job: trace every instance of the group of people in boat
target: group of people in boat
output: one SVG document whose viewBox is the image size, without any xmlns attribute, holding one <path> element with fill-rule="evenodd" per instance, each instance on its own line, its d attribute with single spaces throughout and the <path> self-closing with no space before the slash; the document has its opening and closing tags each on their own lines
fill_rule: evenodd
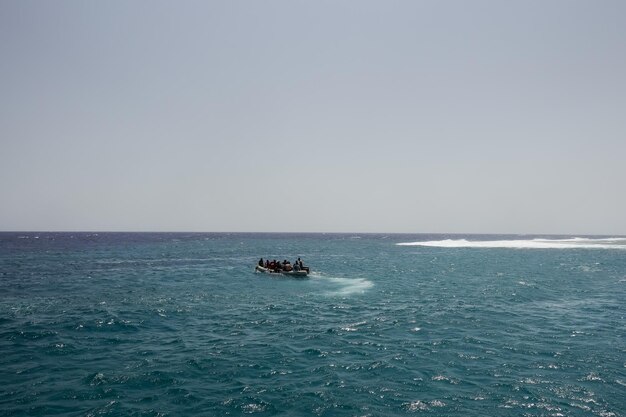
<svg viewBox="0 0 626 417">
<path fill-rule="evenodd" d="M 282 262 L 275 260 L 265 260 L 261 258 L 258 263 L 258 266 L 265 268 L 273 272 L 278 272 L 305 271 L 309 272 L 309 267 L 304 266 L 302 259 L 298 257 L 296 261 L 294 261 L 293 265 L 286 259 Z"/>
</svg>

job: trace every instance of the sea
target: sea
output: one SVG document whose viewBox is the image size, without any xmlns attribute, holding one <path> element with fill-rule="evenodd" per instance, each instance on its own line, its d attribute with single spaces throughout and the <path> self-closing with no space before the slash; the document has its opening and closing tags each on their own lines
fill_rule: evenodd
<svg viewBox="0 0 626 417">
<path fill-rule="evenodd" d="M 542 236 L 518 235 L 198 233 L 10 233 L 0 233 L 0 416 L 585 416 L 626 417 L 626 238 L 618 236 Z M 312 271 L 306 280 L 254 272 L 259 258 L 294 261 L 299 256 Z"/>
</svg>

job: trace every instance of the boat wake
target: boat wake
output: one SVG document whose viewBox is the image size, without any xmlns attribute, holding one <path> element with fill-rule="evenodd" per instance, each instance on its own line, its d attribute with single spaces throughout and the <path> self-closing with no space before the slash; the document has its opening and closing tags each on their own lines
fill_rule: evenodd
<svg viewBox="0 0 626 417">
<path fill-rule="evenodd" d="M 374 286 L 373 282 L 365 278 L 351 278 L 327 276 L 314 271 L 309 276 L 318 282 L 324 284 L 328 284 L 327 293 L 329 295 L 347 296 L 348 295 L 363 293 Z"/>
<path fill-rule="evenodd" d="M 626 238 L 621 237 L 607 238 L 588 238 L 574 237 L 576 238 L 558 239 L 546 239 L 542 238 L 511 240 L 493 240 L 487 241 L 460 239 L 449 239 L 434 241 L 424 241 L 397 243 L 398 246 L 418 246 L 448 248 L 502 248 L 525 249 L 619 249 L 626 250 Z"/>
</svg>

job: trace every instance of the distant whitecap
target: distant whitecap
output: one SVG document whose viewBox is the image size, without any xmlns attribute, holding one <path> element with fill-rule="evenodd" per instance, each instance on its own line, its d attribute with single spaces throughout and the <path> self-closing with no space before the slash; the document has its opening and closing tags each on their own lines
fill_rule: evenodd
<svg viewBox="0 0 626 417">
<path fill-rule="evenodd" d="M 405 242 L 397 243 L 398 246 L 415 246 L 449 248 L 499 248 L 522 249 L 619 249 L 626 250 L 626 238 L 619 237 L 609 238 L 588 238 L 574 237 L 576 238 L 558 239 L 545 239 L 541 238 L 529 239 L 507 240 L 486 240 L 448 239 L 433 241 L 427 241 Z"/>
</svg>

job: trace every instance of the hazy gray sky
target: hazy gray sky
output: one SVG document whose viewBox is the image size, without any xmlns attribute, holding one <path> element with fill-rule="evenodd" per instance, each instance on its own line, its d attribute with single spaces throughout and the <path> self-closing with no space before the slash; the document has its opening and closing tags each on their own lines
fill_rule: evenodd
<svg viewBox="0 0 626 417">
<path fill-rule="evenodd" d="M 0 10 L 0 230 L 413 232 L 626 234 L 626 1 L 355 1 L 2 1 Z"/>
</svg>

